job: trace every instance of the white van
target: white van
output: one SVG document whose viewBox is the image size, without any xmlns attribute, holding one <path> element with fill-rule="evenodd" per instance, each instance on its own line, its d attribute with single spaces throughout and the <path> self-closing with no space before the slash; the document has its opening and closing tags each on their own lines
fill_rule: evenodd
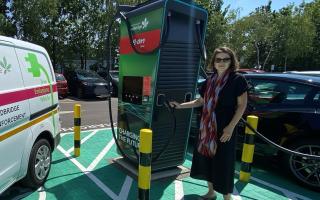
<svg viewBox="0 0 320 200">
<path fill-rule="evenodd" d="M 51 153 L 60 141 L 60 124 L 58 112 L 58 98 L 56 82 L 53 69 L 48 55 L 45 49 L 37 45 L 6 37 L 0 36 L 0 194 L 14 183 L 22 179 L 22 183 L 28 186 L 35 188 L 41 186 L 45 181 L 49 173 L 51 164 Z"/>
</svg>

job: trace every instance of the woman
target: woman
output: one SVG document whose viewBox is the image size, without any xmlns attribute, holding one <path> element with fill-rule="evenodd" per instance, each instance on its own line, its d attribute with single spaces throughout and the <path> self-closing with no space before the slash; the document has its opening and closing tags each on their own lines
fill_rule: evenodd
<svg viewBox="0 0 320 200">
<path fill-rule="evenodd" d="M 180 104 L 176 102 L 169 102 L 178 109 L 190 108 L 203 106 L 202 116 L 200 123 L 200 133 L 198 139 L 197 146 L 194 152 L 190 176 L 197 179 L 206 180 L 208 185 L 208 192 L 199 199 L 216 199 L 215 191 L 222 193 L 225 200 L 230 200 L 234 185 L 234 169 L 235 159 L 236 137 L 236 126 L 245 111 L 247 103 L 247 92 L 248 86 L 246 80 L 242 75 L 235 72 L 240 66 L 233 51 L 226 47 L 222 47 L 215 50 L 212 57 L 210 65 L 214 73 L 205 81 L 199 92 L 201 97 L 192 101 Z"/>
</svg>

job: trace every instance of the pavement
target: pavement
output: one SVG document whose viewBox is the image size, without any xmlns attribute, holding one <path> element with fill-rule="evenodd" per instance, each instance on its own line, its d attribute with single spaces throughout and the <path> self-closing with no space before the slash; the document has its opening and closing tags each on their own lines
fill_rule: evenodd
<svg viewBox="0 0 320 200">
<path fill-rule="evenodd" d="M 36 190 L 26 189 L 21 187 L 17 184 L 13 186 L 0 197 L 1 200 L 15 200 L 19 199 L 30 200 L 53 200 L 57 199 L 68 200 L 79 200 L 114 199 L 116 200 L 137 199 L 138 195 L 137 181 L 109 160 L 119 157 L 116 151 L 116 146 L 110 128 L 81 131 L 81 153 L 80 157 L 73 157 L 73 132 L 63 133 L 61 142 L 57 149 L 53 152 L 52 167 L 48 179 L 44 186 Z M 319 199 L 319 194 L 306 188 L 302 187 L 281 172 L 273 171 L 271 166 L 253 166 L 252 171 L 252 176 L 249 183 L 244 183 L 238 180 L 239 176 L 240 162 L 236 162 L 235 180 L 235 187 L 232 196 L 234 200 L 248 199 L 249 200 L 302 200 Z M 190 200 L 197 199 L 201 195 L 206 193 L 206 182 L 193 179 L 189 177 L 185 177 L 181 179 L 166 179 L 154 181 L 151 184 L 150 199 L 179 200 L 185 199 Z M 192 159 L 192 145 L 189 145 L 187 152 L 186 159 L 183 166 L 190 168 Z M 217 199 L 223 199 L 220 193 Z"/>
</svg>

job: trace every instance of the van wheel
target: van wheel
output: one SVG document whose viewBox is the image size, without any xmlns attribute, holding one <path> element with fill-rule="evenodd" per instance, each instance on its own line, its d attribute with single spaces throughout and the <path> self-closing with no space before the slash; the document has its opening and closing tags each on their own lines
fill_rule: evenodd
<svg viewBox="0 0 320 200">
<path fill-rule="evenodd" d="M 26 186 L 33 188 L 37 188 L 43 185 L 47 178 L 48 177 L 51 166 L 51 147 L 48 141 L 44 139 L 41 139 L 36 142 L 32 148 L 29 160 L 28 169 L 26 177 L 22 180 L 22 183 Z"/>
</svg>

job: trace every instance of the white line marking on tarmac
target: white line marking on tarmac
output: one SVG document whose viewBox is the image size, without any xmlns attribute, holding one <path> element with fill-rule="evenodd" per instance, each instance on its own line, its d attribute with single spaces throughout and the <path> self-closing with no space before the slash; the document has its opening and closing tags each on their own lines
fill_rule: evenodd
<svg viewBox="0 0 320 200">
<path fill-rule="evenodd" d="M 94 131 L 87 136 L 81 140 L 81 144 L 82 144 L 92 137 L 93 136 L 99 131 L 97 130 Z M 70 154 L 71 153 L 74 151 L 74 147 L 72 147 L 66 152 Z"/>
<path fill-rule="evenodd" d="M 108 152 L 111 148 L 115 142 L 113 138 L 108 144 L 99 154 L 95 159 L 90 165 L 87 169 L 87 171 L 92 171 L 103 158 Z"/>
<path fill-rule="evenodd" d="M 101 189 L 112 199 L 118 199 L 118 196 L 109 188 L 105 185 L 95 176 L 89 171 L 86 171 L 85 167 L 74 158 L 72 158 L 70 154 L 69 154 L 59 145 L 57 148 L 60 152 L 64 154 L 65 156 L 66 157 L 72 162 L 86 175 Z"/>
<path fill-rule="evenodd" d="M 76 100 L 66 99 L 68 100 L 59 100 L 59 103 L 75 103 L 79 101 Z"/>
<path fill-rule="evenodd" d="M 69 114 L 75 112 L 73 111 L 61 111 L 59 112 L 60 116 L 62 114 Z"/>
<path fill-rule="evenodd" d="M 254 181 L 269 187 L 277 190 L 280 191 L 288 197 L 293 198 L 298 198 L 304 200 L 311 200 L 310 198 L 302 196 L 302 195 L 292 192 L 288 190 L 272 184 L 257 178 L 251 176 L 250 179 Z M 239 175 L 240 173 L 241 172 L 235 171 L 235 173 Z"/>
<path fill-rule="evenodd" d="M 128 199 L 128 197 L 130 190 L 133 180 L 131 177 L 127 176 L 126 175 L 126 179 L 121 189 L 120 193 L 118 197 L 119 200 L 126 199 Z"/>
<path fill-rule="evenodd" d="M 297 198 L 293 197 L 286 196 L 288 197 L 288 200 L 299 200 Z"/>
<path fill-rule="evenodd" d="M 232 197 L 233 200 L 242 200 L 242 199 L 239 193 L 236 188 L 237 187 L 234 187 Z"/>
<path fill-rule="evenodd" d="M 39 194 L 39 200 L 45 200 L 46 198 L 46 193 L 44 188 L 42 187 L 41 186 L 38 190 Z"/>
<path fill-rule="evenodd" d="M 183 185 L 182 181 L 178 180 L 176 180 L 174 181 L 175 187 L 175 200 L 183 200 L 184 198 L 184 194 Z"/>
<path fill-rule="evenodd" d="M 111 130 L 111 128 L 103 128 L 99 129 L 95 129 L 85 130 L 81 130 L 81 133 L 85 132 L 94 131 L 107 130 Z M 61 133 L 60 136 L 63 137 L 67 135 L 71 135 L 75 133 L 73 132 L 68 132 L 64 133 Z M 115 129 L 117 128 L 116 126 Z"/>
<path fill-rule="evenodd" d="M 111 129 L 111 124 L 100 124 L 96 125 L 86 125 L 80 126 L 81 130 L 81 132 L 85 131 L 89 131 L 105 129 Z M 61 128 L 60 130 L 61 134 L 72 134 L 74 131 L 74 127 L 69 127 L 71 128 Z M 115 130 L 117 128 L 115 122 L 114 126 Z M 65 133 L 62 133 L 63 132 Z"/>
</svg>

